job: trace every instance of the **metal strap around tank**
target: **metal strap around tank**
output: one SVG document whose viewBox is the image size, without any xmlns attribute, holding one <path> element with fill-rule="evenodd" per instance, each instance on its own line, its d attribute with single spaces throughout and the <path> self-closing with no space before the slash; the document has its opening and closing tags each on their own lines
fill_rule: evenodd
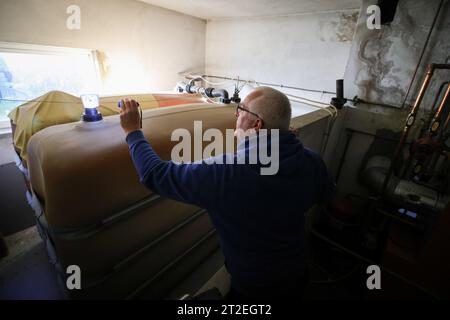
<svg viewBox="0 0 450 320">
<path fill-rule="evenodd" d="M 173 227 L 161 235 L 154 239 L 149 243 L 128 256 L 117 263 L 113 266 L 111 271 L 104 275 L 96 279 L 90 280 L 84 280 L 84 288 L 96 286 L 113 276 L 116 273 L 124 269 L 128 265 L 132 263 L 144 255 L 148 251 L 159 243 L 190 223 L 204 214 L 206 214 L 206 209 L 201 209 L 195 213 Z M 215 232 L 215 229 L 211 230 Z"/>
<path fill-rule="evenodd" d="M 46 220 L 44 215 L 42 218 L 44 218 L 43 224 L 44 222 L 47 227 L 51 235 L 66 240 L 79 240 L 89 238 L 102 231 L 109 226 L 137 212 L 141 209 L 151 205 L 158 200 L 163 199 L 159 194 L 154 194 L 133 204 L 125 209 L 114 214 L 108 217 L 103 219 L 97 223 L 85 227 L 75 228 L 59 228 L 51 227 Z"/>
<path fill-rule="evenodd" d="M 204 236 L 192 246 L 168 264 L 162 269 L 152 277 L 147 280 L 141 285 L 126 297 L 125 299 L 132 299 L 136 297 L 142 291 L 151 284 L 157 280 L 162 276 L 170 269 L 188 255 L 195 249 L 206 241 L 215 234 L 216 230 L 214 228 Z"/>
</svg>

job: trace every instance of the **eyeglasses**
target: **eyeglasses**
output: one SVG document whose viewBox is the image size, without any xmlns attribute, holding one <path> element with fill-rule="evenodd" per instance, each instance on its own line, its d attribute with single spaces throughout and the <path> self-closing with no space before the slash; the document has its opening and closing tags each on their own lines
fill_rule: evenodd
<svg viewBox="0 0 450 320">
<path fill-rule="evenodd" d="M 236 107 L 236 111 L 235 113 L 236 117 L 238 117 L 240 113 L 240 111 L 244 111 L 249 113 L 255 116 L 261 120 L 263 119 L 259 116 L 259 115 L 255 113 L 250 111 L 250 110 L 244 108 L 239 105 Z"/>
</svg>

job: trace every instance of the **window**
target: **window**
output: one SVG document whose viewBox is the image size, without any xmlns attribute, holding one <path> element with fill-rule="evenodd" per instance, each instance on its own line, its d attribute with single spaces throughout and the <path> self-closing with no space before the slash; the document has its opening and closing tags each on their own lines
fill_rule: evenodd
<svg viewBox="0 0 450 320">
<path fill-rule="evenodd" d="M 8 113 L 15 107 L 29 100 L 53 90 L 60 90 L 78 96 L 84 93 L 98 92 L 99 84 L 98 67 L 95 52 L 91 50 L 10 43 L 0 43 L 0 129 L 9 128 L 9 122 Z"/>
</svg>

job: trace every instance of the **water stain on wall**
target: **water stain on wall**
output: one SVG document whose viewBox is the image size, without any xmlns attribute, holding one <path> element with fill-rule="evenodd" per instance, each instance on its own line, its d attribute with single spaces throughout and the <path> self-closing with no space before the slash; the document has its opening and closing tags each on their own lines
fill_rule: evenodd
<svg viewBox="0 0 450 320">
<path fill-rule="evenodd" d="M 334 17 L 327 21 L 320 21 L 319 26 L 320 40 L 326 42 L 330 41 L 341 42 L 352 42 L 353 38 L 356 28 L 357 21 L 358 19 L 359 11 L 353 11 L 351 12 L 342 12 L 338 17 Z"/>
<path fill-rule="evenodd" d="M 333 22 L 331 23 L 335 25 L 336 31 L 336 36 L 338 41 L 341 42 L 347 42 L 352 41 L 355 30 L 359 12 L 354 12 L 352 13 L 342 13 L 339 18 L 339 22 Z"/>
<path fill-rule="evenodd" d="M 358 58 L 354 63 L 355 77 L 355 84 L 358 88 L 358 96 L 362 99 L 399 106 L 401 105 L 422 49 L 436 9 L 428 10 L 429 4 L 425 1 L 416 2 L 412 0 L 404 0 L 399 3 L 394 21 L 388 25 L 382 25 L 380 30 L 368 30 L 365 21 L 367 16 L 363 15 L 358 23 L 355 39 L 358 48 L 357 52 Z M 422 81 L 427 63 L 442 61 L 448 51 L 449 45 L 444 36 L 445 30 L 435 31 L 432 37 L 406 104 L 409 105 L 413 103 L 416 94 Z M 430 93 L 435 90 L 436 86 L 433 82 L 429 89 Z M 427 93 L 423 106 L 427 107 L 429 98 Z M 427 11 L 427 15 L 420 14 Z M 447 6 L 446 12 L 450 11 Z"/>
<path fill-rule="evenodd" d="M 364 68 L 360 69 L 357 76 L 357 84 L 362 98 L 372 101 L 383 101 L 390 104 L 399 105 L 405 93 L 405 89 L 407 85 L 409 69 L 413 66 L 416 59 L 416 48 L 417 39 L 411 38 L 411 30 L 417 30 L 417 25 L 406 8 L 400 4 L 396 17 L 391 25 L 383 25 L 380 30 L 368 30 L 364 23 L 360 25 L 360 35 L 362 35 L 358 53 L 358 57 L 364 64 Z"/>
</svg>

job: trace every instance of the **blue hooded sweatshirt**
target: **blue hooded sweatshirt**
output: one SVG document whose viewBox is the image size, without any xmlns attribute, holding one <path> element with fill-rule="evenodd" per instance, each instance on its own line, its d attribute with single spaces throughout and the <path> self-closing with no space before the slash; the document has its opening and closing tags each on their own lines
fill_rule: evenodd
<svg viewBox="0 0 450 320">
<path fill-rule="evenodd" d="M 218 233 L 227 269 L 231 276 L 231 286 L 243 295 L 254 296 L 268 289 L 280 292 L 296 279 L 301 280 L 306 269 L 304 241 L 304 214 L 312 205 L 329 201 L 334 193 L 335 185 L 333 180 L 320 156 L 303 145 L 295 135 L 289 132 L 279 131 L 279 163 L 278 172 L 273 175 L 261 175 L 261 167 L 267 166 L 260 163 L 259 158 L 256 164 L 238 164 L 237 158 L 246 157 L 248 163 L 249 153 L 254 144 L 249 143 L 249 139 L 240 143 L 236 154 L 225 154 L 217 157 L 224 157 L 223 165 L 212 159 L 186 164 L 178 164 L 173 161 L 162 161 L 139 130 L 128 134 L 126 139 L 130 150 L 131 156 L 142 183 L 148 188 L 162 196 L 198 206 L 207 210 Z M 271 139 L 266 139 L 269 151 L 271 155 Z M 229 158 L 234 158 L 233 164 L 229 162 Z"/>
</svg>

